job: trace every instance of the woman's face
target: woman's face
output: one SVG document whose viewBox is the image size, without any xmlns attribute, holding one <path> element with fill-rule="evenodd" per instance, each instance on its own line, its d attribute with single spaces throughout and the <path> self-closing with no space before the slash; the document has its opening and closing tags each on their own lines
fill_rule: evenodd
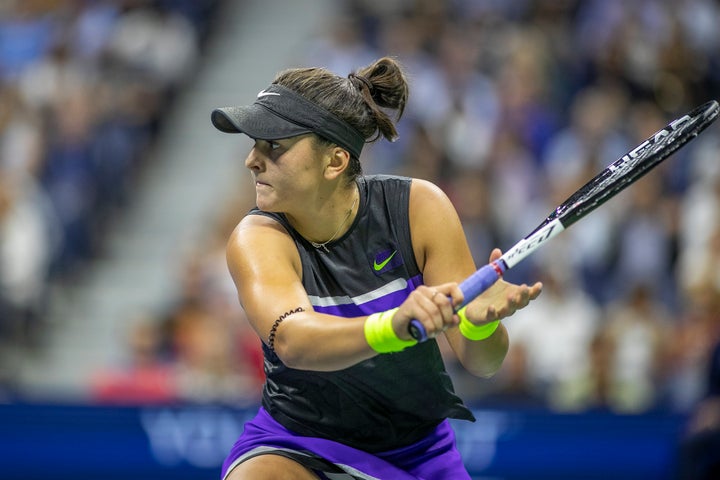
<svg viewBox="0 0 720 480">
<path fill-rule="evenodd" d="M 244 164 L 250 171 L 255 182 L 257 207 L 262 210 L 276 212 L 288 212 L 298 208 L 303 208 L 317 198 L 323 178 L 324 163 L 322 161 L 322 150 L 315 147 L 314 135 L 308 134 L 290 138 L 270 141 L 257 139 Z"/>
</svg>

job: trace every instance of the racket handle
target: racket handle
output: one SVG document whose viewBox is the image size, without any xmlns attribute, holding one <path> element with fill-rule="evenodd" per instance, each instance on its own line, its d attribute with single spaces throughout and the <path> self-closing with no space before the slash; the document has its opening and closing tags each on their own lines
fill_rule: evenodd
<svg viewBox="0 0 720 480">
<path fill-rule="evenodd" d="M 464 302 L 457 308 L 459 308 L 469 303 L 493 285 L 503 275 L 507 268 L 502 260 L 489 263 L 479 269 L 465 280 L 460 283 L 459 287 L 462 291 L 464 295 Z"/>
<path fill-rule="evenodd" d="M 503 275 L 507 268 L 503 261 L 496 261 L 482 267 L 461 283 L 459 287 L 462 291 L 464 295 L 464 299 L 463 303 L 457 306 L 458 309 L 470 302 L 489 288 Z M 408 328 L 411 336 L 420 343 L 424 342 L 429 338 L 425 329 L 421 322 L 415 319 L 411 320 Z"/>
<path fill-rule="evenodd" d="M 419 343 L 427 341 L 428 337 L 427 332 L 422 323 L 415 319 L 410 321 L 408 329 L 411 336 Z"/>
</svg>

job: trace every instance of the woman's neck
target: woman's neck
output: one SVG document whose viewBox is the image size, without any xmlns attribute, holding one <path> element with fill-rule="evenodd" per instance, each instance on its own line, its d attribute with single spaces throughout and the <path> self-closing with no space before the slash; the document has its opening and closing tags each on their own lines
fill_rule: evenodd
<svg viewBox="0 0 720 480">
<path fill-rule="evenodd" d="M 359 190 L 353 181 L 351 188 L 338 191 L 328 200 L 323 202 L 320 208 L 306 211 L 300 216 L 286 214 L 288 220 L 295 230 L 317 248 L 328 251 L 327 245 L 343 236 L 348 230 L 352 224 L 359 208 Z"/>
</svg>

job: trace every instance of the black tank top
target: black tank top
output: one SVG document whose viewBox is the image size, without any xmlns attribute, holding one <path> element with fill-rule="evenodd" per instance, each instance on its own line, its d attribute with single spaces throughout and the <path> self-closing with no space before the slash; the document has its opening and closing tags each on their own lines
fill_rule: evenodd
<svg viewBox="0 0 720 480">
<path fill-rule="evenodd" d="M 381 354 L 343 370 L 328 372 L 298 370 L 286 367 L 264 344 L 266 382 L 264 387 L 262 405 L 281 425 L 298 434 L 332 439 L 369 452 L 378 452 L 398 448 L 417 441 L 426 435 L 445 418 L 475 419 L 455 394 L 451 380 L 445 369 L 437 343 L 432 340 L 397 353 Z M 416 263 L 411 241 L 408 219 L 410 178 L 389 176 L 363 176 L 357 180 L 360 193 L 359 211 L 349 231 L 343 236 L 327 245 L 329 252 L 314 247 L 291 227 L 284 215 L 253 210 L 249 213 L 268 216 L 280 222 L 294 239 L 302 262 L 302 280 L 315 311 L 349 318 L 386 310 L 400 305 L 413 289 L 422 284 L 422 275 Z"/>
</svg>

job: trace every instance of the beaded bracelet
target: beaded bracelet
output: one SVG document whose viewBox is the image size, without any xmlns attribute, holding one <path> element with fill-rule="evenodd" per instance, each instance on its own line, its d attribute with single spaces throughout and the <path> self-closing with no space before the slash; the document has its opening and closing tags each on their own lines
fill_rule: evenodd
<svg viewBox="0 0 720 480">
<path fill-rule="evenodd" d="M 290 315 L 296 313 L 302 312 L 305 310 L 301 307 L 288 311 L 278 317 L 273 324 L 270 330 L 267 343 L 270 350 L 274 351 L 274 343 L 277 329 L 282 321 Z"/>
</svg>

